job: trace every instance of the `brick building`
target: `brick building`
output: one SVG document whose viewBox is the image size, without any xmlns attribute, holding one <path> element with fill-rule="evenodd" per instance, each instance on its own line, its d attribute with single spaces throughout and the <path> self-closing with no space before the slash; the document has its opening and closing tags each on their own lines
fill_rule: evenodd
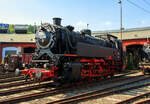
<svg viewBox="0 0 150 104">
<path fill-rule="evenodd" d="M 11 54 L 26 53 L 30 53 L 34 52 L 36 46 L 35 43 L 35 34 L 0 34 L 0 60 L 1 62 L 3 58 L 7 55 Z"/>
</svg>

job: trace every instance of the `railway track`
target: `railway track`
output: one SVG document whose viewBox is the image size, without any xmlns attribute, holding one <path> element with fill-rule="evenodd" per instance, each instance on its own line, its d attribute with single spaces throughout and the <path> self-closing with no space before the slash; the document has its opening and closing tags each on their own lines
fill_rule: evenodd
<svg viewBox="0 0 150 104">
<path fill-rule="evenodd" d="M 1 73 L 0 75 L 0 79 L 10 78 L 11 77 L 15 77 L 14 71 L 13 73 Z"/>
<path fill-rule="evenodd" d="M 64 92 L 69 91 L 80 89 L 81 89 L 81 85 L 80 87 L 74 87 L 66 86 L 68 87 L 57 88 L 49 91 L 36 93 L 31 94 L 27 95 L 29 94 L 26 95 L 15 97 L 3 100 L 4 101 L 0 101 L 0 104 L 2 103 L 3 104 L 10 102 L 19 102 L 25 99 L 25 100 L 30 99 L 34 99 L 38 97 L 43 97 L 52 95 L 57 94 Z M 146 77 L 144 77 L 139 79 L 137 79 L 137 77 L 133 78 L 132 77 L 132 81 L 134 79 L 134 81 L 127 82 L 117 86 L 115 86 L 108 88 L 107 89 L 108 90 L 109 89 L 115 88 L 126 85 L 127 84 L 131 84 L 136 82 L 143 81 L 147 79 L 149 79 L 149 77 L 144 78 Z M 94 86 L 93 85 L 93 84 L 89 84 L 88 87 Z M 106 89 L 100 89 L 102 90 L 100 91 L 102 91 L 106 90 Z M 82 88 L 86 88 L 85 87 L 83 84 Z M 104 84 L 109 83 L 107 82 L 105 83 L 103 83 Z M 101 85 L 102 85 L 102 83 L 98 83 Z M 121 78 L 120 81 L 122 81 Z M 114 83 L 114 81 L 111 82 Z M 118 80 L 117 83 L 119 80 L 118 78 Z"/>
<path fill-rule="evenodd" d="M 113 94 L 116 93 L 120 92 L 134 89 L 146 86 L 149 86 L 150 84 L 150 83 L 139 85 L 127 88 L 119 88 L 119 87 L 129 84 L 130 83 L 127 83 L 125 84 L 120 85 L 107 88 L 99 90 L 88 92 L 77 95 L 70 97 L 59 100 L 54 101 L 52 102 L 46 103 L 49 104 L 57 104 L 55 103 L 60 104 L 66 104 L 80 101 L 90 99 L 96 97 L 100 97 L 98 98 L 108 96 Z M 130 84 L 133 83 L 138 82 L 136 81 L 132 82 L 131 81 Z M 114 89 L 114 88 L 118 88 L 118 89 Z"/>
<path fill-rule="evenodd" d="M 4 83 L 11 82 L 15 81 L 24 80 L 24 76 L 22 76 L 16 77 L 15 76 L 8 78 L 4 78 L 0 79 L 0 83 Z M 123 74 L 122 74 L 118 76 L 115 76 L 117 77 L 115 78 L 120 77 L 131 74 L 135 73 L 137 72 L 131 72 Z M 3 76 L 5 76 L 4 74 Z"/>
<path fill-rule="evenodd" d="M 137 104 L 150 104 L 150 99 L 146 100 L 136 103 Z"/>
<path fill-rule="evenodd" d="M 28 86 L 26 86 L 19 88 L 15 89 L 17 88 L 5 90 L 4 91 L 0 91 L 0 96 L 6 95 L 4 96 L 12 94 L 23 91 L 27 91 L 31 90 L 38 89 L 49 86 L 49 87 L 53 85 L 52 84 L 51 82 L 47 82 L 49 83 L 40 84 Z"/>
<path fill-rule="evenodd" d="M 15 75 L 13 74 L 9 74 L 11 75 L 0 75 L 0 79 L 10 78 L 11 77 L 15 77 Z"/>
<path fill-rule="evenodd" d="M 142 94 L 132 97 L 129 99 L 116 103 L 117 104 L 124 104 L 131 103 L 146 96 L 150 95 L 150 91 L 148 92 L 147 92 L 143 94 Z M 144 101 L 146 102 L 150 101 L 148 100 L 149 101 Z M 144 102 L 143 101 L 143 103 L 144 103 Z"/>
<path fill-rule="evenodd" d="M 14 82 L 5 84 L 1 84 L 0 87 L 0 89 L 12 87 L 19 86 L 27 84 L 32 84 L 36 82 L 32 81 L 27 81 L 27 82 L 24 80 L 23 80 L 19 82 Z"/>
<path fill-rule="evenodd" d="M 0 89 L 12 87 L 19 86 L 27 84 L 32 84 L 36 82 L 32 81 L 27 81 L 27 82 L 24 80 L 22 80 L 18 82 L 6 83 L 5 85 L 5 83 L 0 85 Z M 104 81 L 103 85 L 104 84 L 106 84 L 110 82 L 111 80 L 111 83 L 114 79 L 114 83 L 116 81 L 130 79 L 128 78 L 120 78 L 125 76 L 124 75 L 119 75 L 121 76 L 117 76 L 112 79 L 107 79 L 109 80 L 105 82 L 105 80 L 104 82 L 105 78 L 104 80 L 100 80 L 100 81 Z M 126 75 L 135 73 L 133 72 L 129 72 L 131 73 L 126 73 Z M 93 86 L 95 86 L 94 83 Z M 97 83 L 96 81 L 95 84 Z M 138 77 L 139 77 L 139 76 L 138 75 Z M 10 90 L 10 92 L 11 92 L 11 91 Z M 17 91 L 16 90 L 16 92 L 17 92 Z M 99 82 L 99 81 L 98 81 L 98 82 Z"/>
<path fill-rule="evenodd" d="M 0 83 L 4 83 L 16 81 L 23 80 L 25 78 L 22 76 L 18 76 L 20 77 L 14 77 L 2 79 L 0 79 Z"/>
<path fill-rule="evenodd" d="M 8 95 L 22 91 L 26 91 L 30 90 L 37 89 L 48 86 L 50 86 L 50 84 L 46 84 L 42 85 L 40 83 L 40 85 L 26 86 L 21 88 L 17 88 L 16 90 L 16 88 L 8 90 L 10 89 L 7 90 L 1 91 L 0 92 L 0 96 L 4 95 Z M 15 84 L 15 86 L 18 85 L 16 86 L 27 84 L 31 84 L 34 82 L 28 82 L 30 83 L 26 82 L 20 82 L 18 83 L 8 84 L 4 86 L 5 85 L 1 86 L 0 87 L 0 88 L 4 88 L 8 87 L 6 88 L 14 86 Z M 102 85 L 103 84 L 104 85 L 105 84 L 112 83 L 117 81 L 121 81 L 130 79 L 131 77 L 125 78 L 120 78 L 119 80 L 117 76 L 116 79 L 112 80 L 109 80 L 106 82 L 99 83 Z M 97 86 L 96 85 L 98 81 L 97 81 L 93 83 L 96 83 L 91 85 L 93 86 Z M 134 78 L 143 77 L 141 76 L 136 76 L 138 77 L 133 77 Z"/>
<path fill-rule="evenodd" d="M 64 88 L 57 88 L 57 89 L 54 89 L 46 92 L 33 93 L 33 94 L 29 94 L 29 95 L 23 95 L 24 96 L 14 97 L 15 98 L 5 99 L 6 100 L 0 101 L 0 104 L 5 104 L 6 103 L 7 104 L 9 102 L 10 103 L 18 102 L 22 100 L 29 100 L 29 99 L 32 99 L 36 97 L 40 97 L 40 96 L 43 97 L 43 96 L 48 96 L 53 94 L 56 94 L 62 92 L 62 91 L 66 91 L 67 89 L 65 89 L 65 87 Z M 68 88 L 67 86 L 66 88 Z M 64 89 L 65 89 L 65 90 Z M 69 89 L 68 90 L 69 90 Z"/>
<path fill-rule="evenodd" d="M 117 74 L 116 76 L 125 76 L 130 74 L 134 74 L 137 73 L 137 71 L 127 71 L 127 72 L 122 72 Z M 139 72 L 139 71 L 138 71 Z"/>
</svg>

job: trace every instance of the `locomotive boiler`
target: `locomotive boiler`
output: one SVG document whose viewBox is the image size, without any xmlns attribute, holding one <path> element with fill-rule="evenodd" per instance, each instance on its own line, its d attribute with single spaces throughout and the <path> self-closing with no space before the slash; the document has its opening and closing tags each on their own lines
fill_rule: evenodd
<svg viewBox="0 0 150 104">
<path fill-rule="evenodd" d="M 29 69 L 25 69 L 22 71 L 16 70 L 18 74 L 23 74 L 27 77 L 33 78 L 37 80 L 44 80 L 48 78 L 54 80 L 59 80 L 67 82 L 78 81 L 82 79 L 92 79 L 104 77 L 113 76 L 115 72 L 121 71 L 123 63 L 122 52 L 122 44 L 116 37 L 109 34 L 97 36 L 98 37 L 91 36 L 91 30 L 87 29 L 82 30 L 79 32 L 75 32 L 73 26 L 62 26 L 61 23 L 61 19 L 59 18 L 53 18 L 54 24 L 44 23 L 46 24 L 41 24 L 41 26 L 39 26 L 35 37 L 37 48 L 32 60 L 34 63 L 34 67 Z"/>
</svg>

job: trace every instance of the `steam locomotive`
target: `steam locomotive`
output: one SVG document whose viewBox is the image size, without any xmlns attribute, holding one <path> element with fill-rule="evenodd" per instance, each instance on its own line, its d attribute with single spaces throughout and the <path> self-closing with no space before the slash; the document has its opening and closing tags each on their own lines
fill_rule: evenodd
<svg viewBox="0 0 150 104">
<path fill-rule="evenodd" d="M 2 64 L 2 68 L 0 68 L 4 71 L 2 72 L 8 72 L 6 71 L 13 72 L 17 69 L 15 68 L 19 68 L 21 70 L 25 68 L 26 67 L 28 67 L 32 65 L 31 61 L 32 59 L 32 53 L 24 53 L 22 54 L 18 54 L 6 55 L 4 58 L 4 63 Z"/>
<path fill-rule="evenodd" d="M 79 32 L 75 32 L 73 26 L 61 26 L 61 18 L 53 18 L 53 20 L 54 24 L 45 23 L 38 27 L 35 38 L 37 47 L 36 51 L 32 59 L 32 61 L 34 64 L 32 68 L 25 69 L 21 71 L 18 69 L 16 69 L 16 73 L 17 75 L 21 74 L 26 76 L 26 78 L 29 78 L 37 80 L 43 80 L 48 79 L 48 78 L 56 81 L 57 80 L 67 82 L 74 82 L 78 81 L 82 79 L 89 79 L 87 80 L 98 78 L 112 76 L 114 75 L 114 73 L 122 70 L 123 62 L 123 55 L 122 44 L 116 37 L 109 34 L 97 36 L 96 37 L 92 36 L 91 35 L 91 30 L 87 29 L 82 30 Z"/>
<path fill-rule="evenodd" d="M 147 43 L 143 45 L 142 54 L 142 58 L 140 64 L 139 62 L 139 67 L 142 71 L 144 75 L 148 73 L 149 75 L 150 73 L 150 44 L 148 41 Z"/>
</svg>

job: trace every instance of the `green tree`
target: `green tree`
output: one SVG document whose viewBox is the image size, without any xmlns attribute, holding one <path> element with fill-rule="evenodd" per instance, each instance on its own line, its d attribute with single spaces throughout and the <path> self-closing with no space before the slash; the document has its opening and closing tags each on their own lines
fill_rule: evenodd
<svg viewBox="0 0 150 104">
<path fill-rule="evenodd" d="M 15 29 L 13 24 L 9 24 L 8 33 L 12 34 L 15 33 Z"/>
<path fill-rule="evenodd" d="M 30 34 L 31 34 L 35 33 L 36 27 L 36 26 L 29 25 L 28 30 L 27 28 L 27 33 Z"/>
</svg>

